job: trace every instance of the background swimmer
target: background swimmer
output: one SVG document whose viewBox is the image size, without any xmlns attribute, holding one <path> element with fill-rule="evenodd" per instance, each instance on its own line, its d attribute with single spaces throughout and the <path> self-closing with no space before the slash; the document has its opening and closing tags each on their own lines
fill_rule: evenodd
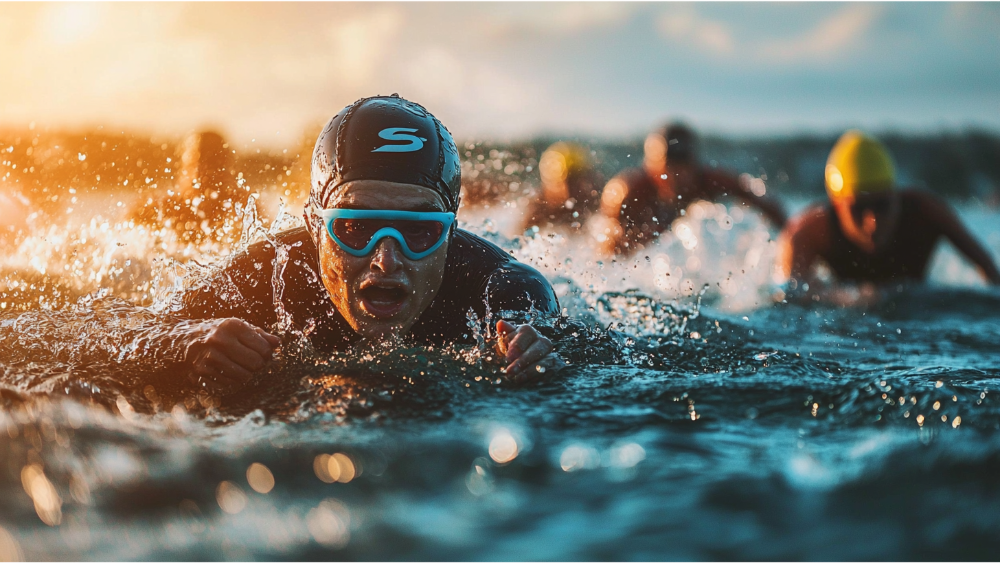
<svg viewBox="0 0 1000 563">
<path fill-rule="evenodd" d="M 588 220 L 594 209 L 594 204 L 598 199 L 601 180 L 600 173 L 595 169 L 589 148 L 576 143 L 560 141 L 547 148 L 539 159 L 538 167 L 541 184 L 541 192 L 525 211 L 521 231 L 534 227 L 566 226 L 576 230 Z"/>
<path fill-rule="evenodd" d="M 688 127 L 679 123 L 672 123 L 648 135 L 644 144 L 644 158 L 642 168 L 629 168 L 610 180 L 602 191 L 599 211 L 588 229 L 604 254 L 628 254 L 652 242 L 661 231 L 666 230 L 684 207 L 698 199 L 713 201 L 729 196 L 736 198 L 760 211 L 777 227 L 783 226 L 787 216 L 781 206 L 762 192 L 758 193 L 747 182 L 728 172 L 704 166 L 699 162 L 696 134 Z"/>
<path fill-rule="evenodd" d="M 180 169 L 177 180 L 171 189 L 160 190 L 140 203 L 130 214 L 132 218 L 146 224 L 163 224 L 172 228 L 186 241 L 196 241 L 208 235 L 227 220 L 232 221 L 235 205 L 245 198 L 247 192 L 238 186 L 234 166 L 233 151 L 223 136 L 214 130 L 203 130 L 188 135 L 182 146 Z"/>
<path fill-rule="evenodd" d="M 789 292 L 844 304 L 860 297 L 836 291 L 817 277 L 815 268 L 821 262 L 829 266 L 837 280 L 861 284 L 861 302 L 877 298 L 875 286 L 925 279 L 930 258 L 940 240 L 946 239 L 979 268 L 982 275 L 990 284 L 1000 284 L 1000 273 L 988 252 L 969 232 L 946 203 L 927 192 L 895 189 L 895 168 L 888 152 L 879 141 L 859 131 L 845 132 L 830 152 L 825 171 L 825 182 L 830 202 L 812 206 L 791 220 L 781 236 L 777 266 Z"/>
</svg>

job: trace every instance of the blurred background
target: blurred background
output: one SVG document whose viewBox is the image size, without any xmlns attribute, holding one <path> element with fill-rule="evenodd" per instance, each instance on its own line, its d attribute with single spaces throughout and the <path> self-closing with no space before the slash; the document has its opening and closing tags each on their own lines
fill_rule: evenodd
<svg viewBox="0 0 1000 563">
<path fill-rule="evenodd" d="M 638 161 L 643 134 L 668 119 L 682 118 L 703 133 L 705 159 L 767 179 L 774 193 L 821 197 L 822 164 L 835 136 L 850 126 L 882 134 L 898 160 L 903 182 L 995 206 L 1000 176 L 1000 5 L 985 3 L 802 4 L 498 3 L 471 4 L 179 3 L 73 3 L 0 4 L 0 150 L 0 190 L 40 205 L 64 201 L 70 190 L 111 192 L 136 199 L 179 182 L 187 136 L 198 131 L 219 133 L 231 158 L 227 173 L 251 191 L 296 199 L 307 184 L 307 155 L 324 120 L 359 97 L 396 92 L 424 104 L 444 121 L 467 148 L 467 202 L 524 196 L 537 187 L 537 158 L 548 142 L 573 138 L 589 145 L 605 178 Z"/>
</svg>

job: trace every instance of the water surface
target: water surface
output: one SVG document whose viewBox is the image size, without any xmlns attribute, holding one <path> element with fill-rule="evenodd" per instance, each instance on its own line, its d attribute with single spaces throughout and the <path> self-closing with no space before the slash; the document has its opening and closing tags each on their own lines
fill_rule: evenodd
<svg viewBox="0 0 1000 563">
<path fill-rule="evenodd" d="M 934 261 L 930 283 L 900 288 L 874 309 L 843 310 L 772 303 L 772 237 L 756 217 L 725 206 L 699 203 L 650 251 L 612 262 L 591 256 L 584 243 L 561 234 L 512 235 L 508 215 L 466 209 L 467 227 L 494 240 L 543 271 L 556 286 L 567 318 L 547 329 L 572 363 L 565 372 L 539 385 L 517 388 L 504 383 L 486 348 L 372 349 L 326 358 L 315 357 L 288 331 L 282 357 L 246 389 L 229 397 L 198 395 L 133 347 L 131 328 L 169 315 L 171 295 L 196 279 L 230 247 L 294 223 L 236 225 L 231 243 L 180 244 L 169 232 L 102 219 L 38 229 L 14 243 L 2 259 L 0 335 L 0 559 L 575 559 L 996 559 L 1000 551 L 1000 384 L 1000 292 L 982 287 L 973 270 L 945 246 Z M 989 211 L 961 211 L 995 256 L 1000 256 L 1000 220 Z"/>
</svg>

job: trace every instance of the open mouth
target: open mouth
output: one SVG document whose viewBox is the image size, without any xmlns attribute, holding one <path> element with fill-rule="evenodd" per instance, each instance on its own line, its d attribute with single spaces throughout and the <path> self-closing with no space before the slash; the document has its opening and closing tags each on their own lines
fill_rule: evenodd
<svg viewBox="0 0 1000 563">
<path fill-rule="evenodd" d="M 362 288 L 359 292 L 362 307 L 365 311 L 373 316 L 382 318 L 394 316 L 402 309 L 409 294 L 402 287 L 372 284 Z"/>
</svg>

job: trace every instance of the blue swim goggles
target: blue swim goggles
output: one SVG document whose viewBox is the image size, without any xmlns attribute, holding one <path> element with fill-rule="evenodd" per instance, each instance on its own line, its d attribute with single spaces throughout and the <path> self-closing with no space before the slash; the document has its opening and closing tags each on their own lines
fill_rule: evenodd
<svg viewBox="0 0 1000 563">
<path fill-rule="evenodd" d="M 366 210 L 333 208 L 319 211 L 329 235 L 346 253 L 360 257 L 370 255 L 381 239 L 389 236 L 399 242 L 403 254 L 410 260 L 419 260 L 429 255 L 439 248 L 445 241 L 455 220 L 455 212 L 421 212 L 390 210 Z"/>
</svg>

